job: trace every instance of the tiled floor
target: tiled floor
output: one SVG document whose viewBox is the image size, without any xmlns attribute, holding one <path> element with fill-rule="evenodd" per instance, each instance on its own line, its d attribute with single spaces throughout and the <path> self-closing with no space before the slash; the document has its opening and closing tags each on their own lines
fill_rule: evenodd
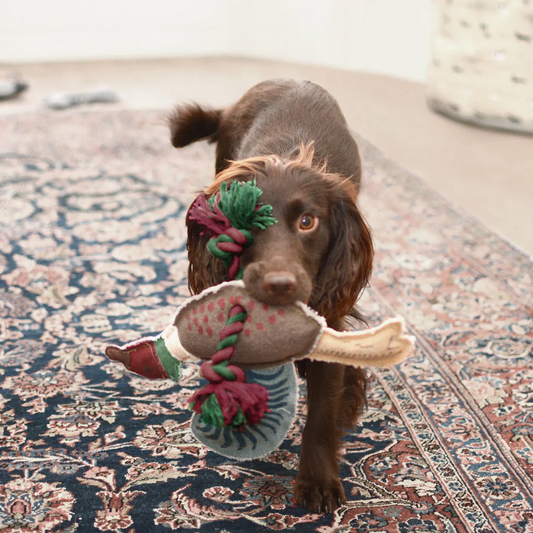
<svg viewBox="0 0 533 533">
<path fill-rule="evenodd" d="M 289 77 L 308 78 L 324 86 L 338 99 L 350 125 L 391 157 L 431 184 L 444 195 L 479 218 L 490 228 L 533 256 L 533 137 L 481 129 L 455 122 L 432 113 L 426 106 L 424 85 L 413 82 L 372 74 L 293 64 L 234 58 L 193 58 L 185 59 L 143 60 L 3 66 L 18 71 L 31 85 L 31 90 L 17 100 L 0 103 L 0 114 L 43 110 L 41 102 L 46 94 L 56 91 L 78 91 L 104 86 L 114 89 L 120 94 L 122 101 L 109 107 L 169 109 L 177 102 L 195 100 L 217 106 L 230 104 L 255 83 L 273 77 Z"/>
</svg>

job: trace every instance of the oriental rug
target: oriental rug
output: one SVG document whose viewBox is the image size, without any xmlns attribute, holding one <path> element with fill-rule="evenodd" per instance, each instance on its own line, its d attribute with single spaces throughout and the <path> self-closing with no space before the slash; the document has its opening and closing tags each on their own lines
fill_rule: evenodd
<svg viewBox="0 0 533 533">
<path fill-rule="evenodd" d="M 360 302 L 372 325 L 394 315 L 403 315 L 418 344 L 414 356 L 397 367 L 372 371 L 369 406 L 359 425 L 345 438 L 341 472 L 348 502 L 333 514 L 317 515 L 292 504 L 292 492 L 305 417 L 305 383 L 301 383 L 296 420 L 280 448 L 264 459 L 237 462 L 207 451 L 190 433 L 187 399 L 198 384 L 197 367 L 185 365 L 182 383 L 150 381 L 131 374 L 102 355 L 108 343 L 123 343 L 162 331 L 187 294 L 184 214 L 196 191 L 212 178 L 214 159 L 212 146 L 199 144 L 178 152 L 170 148 L 163 113 L 144 111 L 71 111 L 0 117 L 0 532 L 164 532 L 173 530 L 217 532 L 262 532 L 273 530 L 328 533 L 533 532 L 533 267 L 529 258 L 358 137 L 365 165 L 361 204 L 375 235 L 376 257 L 372 283 Z"/>
</svg>

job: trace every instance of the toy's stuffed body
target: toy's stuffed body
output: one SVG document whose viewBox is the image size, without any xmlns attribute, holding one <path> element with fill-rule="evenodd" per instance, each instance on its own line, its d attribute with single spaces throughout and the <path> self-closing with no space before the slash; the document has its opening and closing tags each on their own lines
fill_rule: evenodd
<svg viewBox="0 0 533 533">
<path fill-rule="evenodd" d="M 243 281 L 233 281 L 220 284 L 188 299 L 179 309 L 172 322 L 160 336 L 131 343 L 122 347 L 110 346 L 105 350 L 109 358 L 123 362 L 129 370 L 152 379 L 167 378 L 179 379 L 178 369 L 180 362 L 200 362 L 211 359 L 220 341 L 220 333 L 224 329 L 230 309 L 236 304 L 240 304 L 246 311 L 246 317 L 239 329 L 239 337 L 230 361 L 239 367 L 256 369 L 277 366 L 296 360 L 305 358 L 359 367 L 374 366 L 390 366 L 406 359 L 413 347 L 413 338 L 404 334 L 404 321 L 399 317 L 385 321 L 376 328 L 359 331 L 339 332 L 327 327 L 325 319 L 301 302 L 285 307 L 269 306 L 254 299 L 245 289 Z M 139 348 L 147 344 L 146 351 Z M 149 358 L 153 362 L 146 365 Z"/>
<path fill-rule="evenodd" d="M 187 300 L 179 309 L 170 325 L 157 337 L 145 338 L 122 347 L 110 346 L 105 350 L 108 358 L 122 362 L 130 371 L 152 379 L 172 379 L 179 381 L 181 362 L 202 363 L 202 374 L 210 383 L 192 397 L 191 404 L 196 413 L 193 419 L 193 432 L 202 442 L 220 453 L 236 458 L 250 458 L 264 455 L 279 445 L 291 425 L 296 403 L 296 383 L 292 361 L 305 358 L 356 366 L 389 366 L 400 362 L 410 355 L 414 342 L 413 338 L 404 334 L 404 324 L 401 318 L 389 319 L 376 328 L 355 332 L 338 332 L 328 328 L 324 319 L 301 302 L 285 307 L 268 306 L 254 299 L 245 289 L 242 281 L 224 282 Z M 232 429 L 240 429 L 242 433 L 235 433 Z"/>
</svg>

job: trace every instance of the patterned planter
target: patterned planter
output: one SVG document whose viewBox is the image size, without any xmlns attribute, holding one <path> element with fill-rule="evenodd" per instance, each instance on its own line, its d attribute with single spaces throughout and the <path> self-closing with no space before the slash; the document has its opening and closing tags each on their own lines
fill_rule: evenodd
<svg viewBox="0 0 533 533">
<path fill-rule="evenodd" d="M 433 110 L 453 118 L 483 126 L 516 131 L 533 132 L 533 0 L 436 0 L 435 5 L 432 52 L 428 76 L 428 103 Z"/>
</svg>

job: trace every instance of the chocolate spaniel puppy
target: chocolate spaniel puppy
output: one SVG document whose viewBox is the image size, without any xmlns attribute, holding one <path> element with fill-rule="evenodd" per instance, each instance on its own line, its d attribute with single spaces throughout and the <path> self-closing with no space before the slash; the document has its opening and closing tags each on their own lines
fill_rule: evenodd
<svg viewBox="0 0 533 533">
<path fill-rule="evenodd" d="M 277 224 L 256 232 L 254 242 L 241 256 L 246 288 L 258 299 L 272 305 L 286 305 L 298 300 L 306 303 L 326 318 L 329 326 L 341 331 L 345 328 L 344 317 L 350 314 L 362 319 L 354 307 L 370 276 L 373 256 L 371 234 L 356 204 L 361 174 L 361 165 L 357 147 L 336 100 L 323 89 L 309 81 L 271 80 L 256 85 L 234 105 L 224 110 L 216 110 L 195 105 L 178 106 L 169 119 L 172 144 L 178 148 L 203 139 L 217 143 L 215 179 L 206 192 L 214 195 L 223 181 L 255 179 L 262 191 L 261 202 L 272 205 Z M 309 510 L 330 512 L 346 500 L 339 478 L 338 455 L 343 429 L 351 429 L 366 401 L 365 392 L 367 380 L 364 370 L 341 365 L 304 360 L 298 364 L 299 373 L 306 377 L 308 414 L 302 442 L 299 470 L 294 489 L 295 500 Z M 221 262 L 211 257 L 205 246 L 210 235 L 202 235 L 203 228 L 188 217 L 189 285 L 193 294 L 226 280 L 227 273 Z"/>
</svg>

